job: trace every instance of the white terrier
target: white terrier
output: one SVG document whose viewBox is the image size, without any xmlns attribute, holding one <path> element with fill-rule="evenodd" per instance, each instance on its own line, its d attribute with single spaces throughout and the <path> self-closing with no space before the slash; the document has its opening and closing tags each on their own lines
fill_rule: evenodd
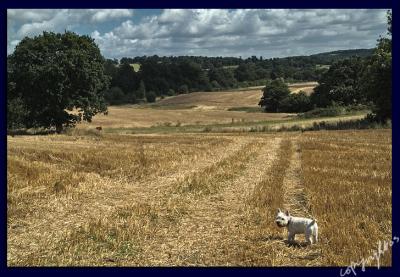
<svg viewBox="0 0 400 277">
<path fill-rule="evenodd" d="M 288 231 L 288 241 L 293 242 L 296 234 L 305 234 L 306 241 L 310 244 L 316 243 L 318 240 L 318 227 L 315 219 L 311 219 L 300 217 L 295 217 L 290 215 L 287 210 L 284 214 L 279 208 L 278 210 L 275 222 L 280 227 L 287 227 Z"/>
</svg>

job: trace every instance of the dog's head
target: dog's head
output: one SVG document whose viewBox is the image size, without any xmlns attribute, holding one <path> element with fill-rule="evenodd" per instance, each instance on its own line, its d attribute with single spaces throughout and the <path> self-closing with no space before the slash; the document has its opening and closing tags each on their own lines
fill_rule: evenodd
<svg viewBox="0 0 400 277">
<path fill-rule="evenodd" d="M 276 219 L 275 221 L 279 228 L 280 227 L 286 227 L 289 223 L 290 218 L 290 214 L 287 210 L 286 213 L 284 213 L 279 209 L 278 208 Z"/>
</svg>

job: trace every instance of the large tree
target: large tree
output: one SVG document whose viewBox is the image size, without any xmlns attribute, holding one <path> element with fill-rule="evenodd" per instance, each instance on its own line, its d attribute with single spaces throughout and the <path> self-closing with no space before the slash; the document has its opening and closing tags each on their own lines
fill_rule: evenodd
<svg viewBox="0 0 400 277">
<path fill-rule="evenodd" d="M 294 113 L 300 113 L 308 111 L 312 109 L 310 98 L 305 92 L 301 91 L 297 93 L 293 93 L 289 95 L 285 98 L 280 101 L 279 105 L 279 109 L 281 112 Z"/>
<path fill-rule="evenodd" d="M 321 107 L 326 107 L 335 103 L 341 105 L 349 105 L 365 103 L 366 97 L 359 88 L 359 82 L 364 64 L 362 59 L 357 57 L 336 62 L 330 66 L 329 70 L 322 75 L 319 81 L 319 85 L 314 90 L 314 92 L 311 96 L 312 103 L 316 106 Z"/>
<path fill-rule="evenodd" d="M 263 95 L 259 103 L 260 106 L 264 107 L 265 111 L 268 112 L 280 112 L 281 110 L 280 111 L 281 102 L 290 95 L 290 91 L 286 83 L 281 79 L 274 79 L 276 80 L 269 81 L 266 85 L 263 90 Z"/>
<path fill-rule="evenodd" d="M 365 68 L 361 82 L 361 87 L 366 94 L 369 100 L 370 100 L 374 103 L 374 107 L 373 111 L 377 119 L 381 121 L 384 121 L 392 118 L 392 43 L 392 12 L 388 10 L 388 33 L 389 37 L 382 37 L 378 40 L 378 44 L 373 55 Z"/>
<path fill-rule="evenodd" d="M 64 34 L 45 32 L 41 35 L 31 38 L 25 37 L 16 47 L 14 53 L 9 56 L 8 63 L 8 81 L 13 89 L 8 91 L 9 100 L 18 99 L 27 110 L 27 114 L 25 122 L 25 127 L 55 127 L 58 133 L 62 130 L 63 126 L 72 126 L 81 120 L 90 121 L 95 114 L 108 111 L 102 94 L 109 85 L 109 77 L 104 74 L 104 59 L 93 39 L 88 36 L 81 36 L 67 30 Z"/>
</svg>

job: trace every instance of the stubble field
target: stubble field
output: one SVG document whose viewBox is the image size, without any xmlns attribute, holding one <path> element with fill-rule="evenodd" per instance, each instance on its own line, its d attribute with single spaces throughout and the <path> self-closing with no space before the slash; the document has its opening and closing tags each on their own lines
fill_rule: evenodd
<svg viewBox="0 0 400 277">
<path fill-rule="evenodd" d="M 391 181 L 391 130 L 368 130 L 364 131 L 326 131 L 298 133 L 167 134 L 133 135 L 114 134 L 26 136 L 8 137 L 7 190 L 8 209 L 7 240 L 7 262 L 9 266 L 42 265 L 94 266 L 99 265 L 122 266 L 346 266 L 369 256 L 377 249 L 378 242 L 391 241 Z M 293 215 L 315 216 L 320 227 L 320 243 L 308 247 L 301 243 L 289 245 L 286 240 L 286 230 L 278 228 L 274 222 L 275 212 L 278 207 L 289 209 Z M 391 252 L 389 248 L 380 259 L 381 265 L 391 266 Z M 297 241 L 302 242 L 305 237 L 298 236 Z M 376 266 L 376 261 L 371 260 L 370 265 Z"/>
</svg>

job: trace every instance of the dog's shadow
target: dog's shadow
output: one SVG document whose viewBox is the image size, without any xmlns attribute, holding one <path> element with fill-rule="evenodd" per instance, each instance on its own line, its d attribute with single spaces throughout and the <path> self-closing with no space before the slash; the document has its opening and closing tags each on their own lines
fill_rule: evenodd
<svg viewBox="0 0 400 277">
<path fill-rule="evenodd" d="M 273 234 L 262 238 L 262 241 L 280 241 L 284 240 L 284 236 L 280 235 Z"/>
<path fill-rule="evenodd" d="M 284 243 L 289 247 L 302 248 L 309 247 L 310 245 L 310 243 L 303 241 L 305 242 L 294 241 L 290 241 L 286 239 L 285 241 L 284 239 Z"/>
<path fill-rule="evenodd" d="M 310 244 L 305 241 L 290 241 L 283 236 L 281 235 L 271 234 L 273 235 L 269 235 L 262 238 L 262 241 L 283 241 L 285 245 L 289 247 L 300 248 L 305 248 L 310 246 Z"/>
</svg>

